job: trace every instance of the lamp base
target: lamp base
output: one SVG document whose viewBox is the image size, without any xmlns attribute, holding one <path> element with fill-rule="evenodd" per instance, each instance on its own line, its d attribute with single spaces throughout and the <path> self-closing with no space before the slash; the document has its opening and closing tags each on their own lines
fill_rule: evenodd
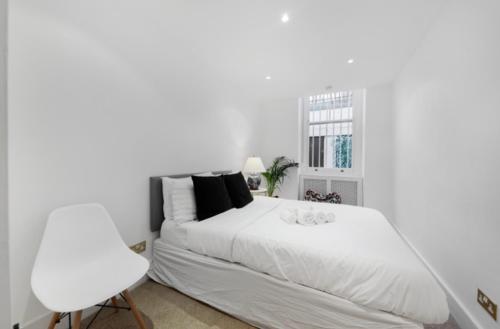
<svg viewBox="0 0 500 329">
<path fill-rule="evenodd" d="M 258 190 L 261 182 L 261 179 L 260 174 L 249 174 L 247 179 L 247 183 L 250 190 Z"/>
</svg>

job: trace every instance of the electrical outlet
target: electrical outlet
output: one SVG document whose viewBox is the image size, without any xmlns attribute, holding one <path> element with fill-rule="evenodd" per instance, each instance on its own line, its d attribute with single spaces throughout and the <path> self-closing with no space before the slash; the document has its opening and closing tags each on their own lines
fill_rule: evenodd
<svg viewBox="0 0 500 329">
<path fill-rule="evenodd" d="M 146 249 L 146 241 L 141 241 L 143 242 L 140 242 L 131 246 L 130 247 L 131 250 L 139 254 L 145 251 Z"/>
<path fill-rule="evenodd" d="M 496 304 L 491 300 L 479 289 L 478 290 L 477 297 L 477 301 L 496 322 L 497 319 L 497 304 Z"/>
</svg>

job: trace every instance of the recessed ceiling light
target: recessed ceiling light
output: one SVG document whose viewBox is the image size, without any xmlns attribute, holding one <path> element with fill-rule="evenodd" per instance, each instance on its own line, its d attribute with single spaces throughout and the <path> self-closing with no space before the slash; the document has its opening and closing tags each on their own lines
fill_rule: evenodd
<svg viewBox="0 0 500 329">
<path fill-rule="evenodd" d="M 271 80 L 271 76 L 266 76 L 265 79 L 267 80 Z"/>
<path fill-rule="evenodd" d="M 290 18 L 289 17 L 288 13 L 284 13 L 281 18 L 281 21 L 284 23 L 288 22 Z"/>
<path fill-rule="evenodd" d="M 354 63 L 354 59 L 352 58 L 351 58 L 347 60 L 348 65 L 349 64 L 353 64 Z"/>
</svg>

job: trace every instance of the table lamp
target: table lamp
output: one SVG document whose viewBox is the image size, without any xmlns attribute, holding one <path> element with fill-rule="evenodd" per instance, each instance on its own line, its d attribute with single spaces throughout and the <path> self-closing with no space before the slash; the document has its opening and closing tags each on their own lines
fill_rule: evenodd
<svg viewBox="0 0 500 329">
<path fill-rule="evenodd" d="M 249 157 L 246 162 L 244 167 L 243 172 L 248 174 L 247 182 L 250 190 L 258 190 L 261 180 L 260 174 L 266 170 L 260 157 Z"/>
</svg>

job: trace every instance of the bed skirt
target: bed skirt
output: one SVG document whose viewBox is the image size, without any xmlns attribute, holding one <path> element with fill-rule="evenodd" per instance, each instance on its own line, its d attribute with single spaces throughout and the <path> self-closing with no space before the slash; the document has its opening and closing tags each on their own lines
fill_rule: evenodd
<svg viewBox="0 0 500 329">
<path fill-rule="evenodd" d="M 164 243 L 160 238 L 154 241 L 152 266 L 149 275 L 155 281 L 174 288 L 195 299 L 203 302 L 259 328 L 316 329 L 423 329 L 422 325 L 411 320 L 385 312 L 358 305 L 342 298 L 290 282 L 277 279 L 265 274 L 254 271 L 240 265 L 201 255 Z"/>
</svg>

